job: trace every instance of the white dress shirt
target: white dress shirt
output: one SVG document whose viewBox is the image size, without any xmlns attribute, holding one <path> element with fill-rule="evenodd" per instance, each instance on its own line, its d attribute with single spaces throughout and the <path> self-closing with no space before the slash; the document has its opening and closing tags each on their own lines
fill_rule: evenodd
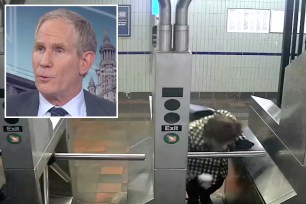
<svg viewBox="0 0 306 204">
<path fill-rule="evenodd" d="M 86 106 L 85 102 L 83 89 L 81 89 L 80 93 L 64 105 L 62 106 L 55 106 L 57 108 L 61 107 L 61 108 L 65 109 L 68 113 L 69 114 L 64 116 L 68 116 L 76 117 L 80 116 L 83 117 L 87 115 L 86 112 Z M 39 103 L 38 116 L 43 117 L 50 117 L 51 115 L 51 113 L 47 111 L 54 106 L 45 99 L 42 95 L 43 94 L 39 93 Z"/>
</svg>

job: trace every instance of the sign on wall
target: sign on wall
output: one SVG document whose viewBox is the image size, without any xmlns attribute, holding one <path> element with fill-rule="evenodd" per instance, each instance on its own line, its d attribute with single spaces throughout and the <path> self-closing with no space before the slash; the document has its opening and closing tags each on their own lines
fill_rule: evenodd
<svg viewBox="0 0 306 204">
<path fill-rule="evenodd" d="M 118 8 L 118 36 L 121 37 L 130 37 L 131 35 L 131 6 L 129 5 L 119 5 Z"/>
<path fill-rule="evenodd" d="M 227 28 L 227 32 L 236 32 L 255 33 L 269 33 L 270 11 L 271 10 L 255 9 L 228 9 Z"/>
</svg>

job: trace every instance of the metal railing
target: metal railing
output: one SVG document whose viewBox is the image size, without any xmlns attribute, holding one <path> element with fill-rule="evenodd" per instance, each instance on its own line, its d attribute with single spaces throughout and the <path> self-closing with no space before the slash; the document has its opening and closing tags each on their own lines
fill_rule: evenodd
<svg viewBox="0 0 306 204">
<path fill-rule="evenodd" d="M 56 160 L 130 160 L 134 161 L 141 160 L 145 160 L 146 158 L 145 154 L 96 154 L 78 153 L 55 153 L 54 156 Z"/>
<path fill-rule="evenodd" d="M 246 157 L 259 157 L 267 155 L 265 151 L 235 151 L 233 152 L 188 152 L 188 158 L 229 158 Z"/>
</svg>

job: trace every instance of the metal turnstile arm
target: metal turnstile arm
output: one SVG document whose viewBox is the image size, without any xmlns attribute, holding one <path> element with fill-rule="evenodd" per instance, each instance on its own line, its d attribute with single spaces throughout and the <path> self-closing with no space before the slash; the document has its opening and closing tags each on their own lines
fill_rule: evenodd
<svg viewBox="0 0 306 204">
<path fill-rule="evenodd" d="M 56 160 L 132 160 L 130 161 L 139 160 L 145 160 L 146 158 L 145 154 L 97 154 L 79 153 L 55 153 L 54 156 Z"/>
<path fill-rule="evenodd" d="M 66 182 L 67 182 L 67 183 L 71 181 L 71 179 L 69 175 L 63 170 L 62 169 L 58 164 L 54 163 L 48 166 L 58 175 Z"/>
<path fill-rule="evenodd" d="M 54 153 L 51 157 L 48 163 L 49 167 L 63 179 L 67 183 L 71 181 L 71 179 L 67 173 L 63 170 L 62 170 L 60 166 L 56 164 L 56 160 L 133 160 L 145 160 L 145 154 L 96 154 L 76 153 Z"/>
<path fill-rule="evenodd" d="M 43 174 L 43 186 L 44 200 L 44 204 L 49 204 L 49 183 L 48 170 L 48 166 L 46 166 L 44 171 Z"/>
<path fill-rule="evenodd" d="M 228 158 L 245 157 L 262 157 L 266 155 L 266 153 L 267 152 L 263 151 L 258 150 L 260 151 L 243 151 L 225 152 L 188 152 L 188 158 Z"/>
</svg>

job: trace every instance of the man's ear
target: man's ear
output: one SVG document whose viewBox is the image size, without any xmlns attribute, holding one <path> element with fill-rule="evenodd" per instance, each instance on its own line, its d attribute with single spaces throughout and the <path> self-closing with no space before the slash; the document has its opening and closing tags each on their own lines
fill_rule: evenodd
<svg viewBox="0 0 306 204">
<path fill-rule="evenodd" d="M 85 75 L 91 67 L 95 60 L 95 56 L 96 56 L 94 52 L 90 51 L 87 51 L 83 53 L 80 60 L 80 68 L 79 72 L 81 75 Z"/>
</svg>

